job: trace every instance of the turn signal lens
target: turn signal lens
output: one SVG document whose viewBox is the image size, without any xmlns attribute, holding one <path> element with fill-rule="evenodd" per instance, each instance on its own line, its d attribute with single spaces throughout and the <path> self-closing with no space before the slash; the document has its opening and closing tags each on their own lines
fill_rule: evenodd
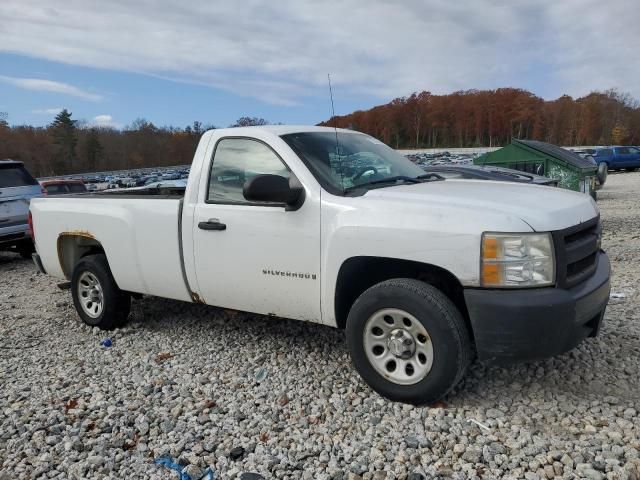
<svg viewBox="0 0 640 480">
<path fill-rule="evenodd" d="M 498 259 L 498 240 L 494 237 L 484 237 L 483 242 L 482 248 L 483 252 L 482 255 L 484 259 Z"/>
</svg>

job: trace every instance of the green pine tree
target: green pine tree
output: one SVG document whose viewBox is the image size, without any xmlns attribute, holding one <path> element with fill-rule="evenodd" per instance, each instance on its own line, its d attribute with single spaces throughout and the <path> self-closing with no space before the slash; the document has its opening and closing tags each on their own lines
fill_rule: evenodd
<svg viewBox="0 0 640 480">
<path fill-rule="evenodd" d="M 72 173 L 74 169 L 74 163 L 76 159 L 76 146 L 77 142 L 76 131 L 76 120 L 71 120 L 72 113 L 64 108 L 55 118 L 49 128 L 51 134 L 53 139 L 54 149 L 52 161 L 53 170 L 57 174 L 68 173 Z"/>
</svg>

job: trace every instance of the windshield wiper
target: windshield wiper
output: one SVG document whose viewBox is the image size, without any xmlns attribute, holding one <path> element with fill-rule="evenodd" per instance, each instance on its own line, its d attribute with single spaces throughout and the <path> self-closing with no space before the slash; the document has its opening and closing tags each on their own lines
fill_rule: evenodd
<svg viewBox="0 0 640 480">
<path fill-rule="evenodd" d="M 443 180 L 446 178 L 436 173 L 425 173 L 427 174 L 420 175 L 414 178 L 424 180 L 430 179 L 433 180 Z"/>
<path fill-rule="evenodd" d="M 416 177 L 402 176 L 394 176 L 386 178 L 351 186 L 344 189 L 345 192 L 351 191 L 363 187 L 388 183 L 398 184 L 398 182 L 415 184 L 418 183 L 422 183 L 427 180 L 443 180 L 445 178 L 435 173 L 425 173 L 427 174 L 420 175 Z"/>
<path fill-rule="evenodd" d="M 345 192 L 363 187 L 374 185 L 389 183 L 395 183 L 399 182 L 410 183 L 422 183 L 420 177 L 398 176 L 393 176 L 387 178 L 381 179 L 360 184 L 351 186 L 344 189 Z"/>
</svg>

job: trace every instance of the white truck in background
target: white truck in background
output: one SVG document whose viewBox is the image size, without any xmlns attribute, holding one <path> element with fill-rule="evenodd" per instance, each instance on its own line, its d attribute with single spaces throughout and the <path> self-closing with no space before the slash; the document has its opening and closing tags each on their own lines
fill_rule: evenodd
<svg viewBox="0 0 640 480">
<path fill-rule="evenodd" d="M 321 323 L 344 329 L 354 365 L 371 387 L 388 398 L 418 404 L 434 402 L 456 386 L 474 355 L 483 360 L 504 361 L 540 359 L 566 351 L 599 331 L 609 296 L 610 261 L 600 248 L 601 226 L 595 202 L 587 195 L 549 187 L 480 180 L 451 180 L 427 173 L 376 139 L 357 132 L 320 127 L 268 126 L 206 131 L 196 151 L 186 188 L 132 190 L 33 199 L 30 212 L 37 253 L 33 257 L 42 272 L 70 281 L 74 304 L 83 322 L 108 330 L 126 322 L 133 294 L 152 295 L 274 316 Z"/>
</svg>

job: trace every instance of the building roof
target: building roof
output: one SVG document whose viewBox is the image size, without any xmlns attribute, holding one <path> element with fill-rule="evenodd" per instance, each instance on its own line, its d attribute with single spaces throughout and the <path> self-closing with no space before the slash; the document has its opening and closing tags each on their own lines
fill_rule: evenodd
<svg viewBox="0 0 640 480">
<path fill-rule="evenodd" d="M 563 160 L 563 161 L 580 168 L 594 168 L 594 164 L 588 160 L 575 153 L 555 145 L 544 142 L 533 140 L 529 140 L 513 139 L 512 143 L 517 144 L 521 144 L 546 155 Z"/>
</svg>

